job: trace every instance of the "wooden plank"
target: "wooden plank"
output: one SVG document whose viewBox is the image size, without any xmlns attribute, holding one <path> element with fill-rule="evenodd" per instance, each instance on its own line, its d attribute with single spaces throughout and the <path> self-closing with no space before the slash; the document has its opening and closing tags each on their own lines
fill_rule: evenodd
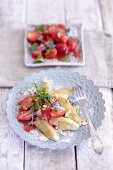
<svg viewBox="0 0 113 170">
<path fill-rule="evenodd" d="M 30 24 L 46 24 L 59 23 L 63 23 L 65 22 L 64 15 L 64 7 L 63 0 L 59 0 L 55 1 L 51 0 L 28 0 L 27 17 L 27 23 Z"/>
<path fill-rule="evenodd" d="M 102 16 L 103 23 L 105 31 L 109 32 L 113 34 L 113 1 L 111 0 L 100 0 L 99 3 L 100 3 L 100 7 Z"/>
<path fill-rule="evenodd" d="M 84 24 L 84 27 L 88 29 L 97 29 L 102 30 L 102 24 L 100 12 L 99 7 L 97 0 L 83 0 L 85 1 L 81 0 L 77 1 L 79 0 L 65 0 L 66 2 L 66 21 L 68 25 L 72 25 L 76 23 L 80 23 Z"/>
<path fill-rule="evenodd" d="M 21 140 L 12 130 L 9 126 L 9 124 L 7 120 L 6 119 L 6 114 L 4 110 L 5 109 L 5 105 L 8 95 L 8 93 L 11 91 L 8 89 L 0 89 L 0 122 L 0 155 L 0 170 L 23 170 L 24 154 L 24 141 Z"/>
<path fill-rule="evenodd" d="M 85 170 L 83 169 L 92 170 L 110 170 L 112 169 L 113 161 L 113 128 L 113 124 L 111 115 L 112 111 L 112 94 L 110 89 L 101 89 L 102 94 L 103 92 L 103 97 L 105 101 L 106 112 L 105 113 L 105 119 L 104 119 L 102 124 L 100 128 L 98 129 L 98 133 L 104 144 L 104 149 L 105 147 L 103 154 L 100 156 L 95 153 L 94 152 L 92 149 L 91 142 L 90 140 L 86 141 L 79 146 L 78 145 L 77 151 L 78 169 L 79 170 Z"/>
<path fill-rule="evenodd" d="M 75 155 L 74 148 L 62 151 L 54 151 L 44 150 L 31 146 L 30 145 L 26 143 L 25 154 L 25 169 L 29 170 L 33 169 L 36 170 L 37 168 L 40 170 L 47 170 L 47 169 L 51 170 L 55 169 L 56 170 L 62 169 L 63 170 L 74 170 L 76 169 L 75 160 Z M 47 0 L 41 0 L 43 1 L 37 0 L 29 1 L 31 0 L 28 1 L 27 18 L 27 23 L 30 24 L 43 24 L 48 23 L 46 24 L 57 23 L 65 23 L 64 10 L 64 2 L 60 0 L 55 1 L 51 0 L 45 1 Z"/>
<path fill-rule="evenodd" d="M 103 22 L 103 26 L 106 32 L 108 32 L 108 36 L 110 37 L 109 34 L 113 35 L 113 1 L 111 0 L 101 0 L 99 1 L 100 5 L 101 13 Z M 111 88 L 113 84 L 113 73 L 112 75 L 113 71 L 113 39 L 111 36 L 111 42 L 109 46 L 110 51 L 108 65 L 109 63 L 110 75 L 109 73 L 110 77 L 110 80 L 112 80 L 111 83 Z"/>
<path fill-rule="evenodd" d="M 14 28 L 18 29 L 23 28 L 25 24 L 25 12 L 26 4 L 26 0 L 15 0 L 17 1 L 13 0 L 9 1 L 10 0 L 0 0 L 0 25 L 2 26 L 6 25 L 5 26 L 7 25 L 9 30 L 9 28 L 16 29 Z"/>
<path fill-rule="evenodd" d="M 41 149 L 31 146 L 28 144 L 26 144 L 25 153 L 26 160 L 25 163 L 25 169 L 28 170 L 32 170 L 30 169 L 36 170 L 38 167 L 38 170 L 69 170 L 76 170 L 75 159 L 74 152 L 74 148 L 70 149 L 63 150 L 59 151 L 56 150 L 52 151 L 45 149 Z"/>
</svg>

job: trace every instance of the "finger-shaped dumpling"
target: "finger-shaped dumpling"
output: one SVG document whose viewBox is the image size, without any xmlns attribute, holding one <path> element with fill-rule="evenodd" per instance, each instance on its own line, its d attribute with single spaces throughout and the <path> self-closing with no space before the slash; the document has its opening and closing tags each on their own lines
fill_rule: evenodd
<svg viewBox="0 0 113 170">
<path fill-rule="evenodd" d="M 62 117 L 58 117 L 60 118 L 51 118 L 50 120 L 50 124 L 54 125 L 63 130 L 77 130 L 79 128 L 79 124 L 72 120 L 68 118 Z"/>
<path fill-rule="evenodd" d="M 60 97 L 61 98 L 58 98 L 59 103 L 64 106 L 65 110 L 68 112 L 69 110 L 70 112 L 70 118 L 76 122 L 80 125 L 81 125 L 81 119 L 77 113 L 76 109 L 73 107 L 69 101 L 70 100 L 68 100 L 64 98 Z M 71 110 L 72 111 L 70 111 L 70 110 Z"/>
<path fill-rule="evenodd" d="M 46 137 L 54 141 L 58 141 L 59 139 L 59 135 L 57 131 L 45 120 L 38 119 L 39 120 L 35 121 L 35 124 L 38 129 L 42 132 L 43 132 Z"/>
<path fill-rule="evenodd" d="M 59 88 L 61 89 L 56 89 L 54 92 L 54 93 L 57 98 L 62 97 L 67 98 L 71 95 L 73 90 L 70 88 Z"/>
<path fill-rule="evenodd" d="M 52 88 L 52 81 L 51 80 L 47 80 L 46 77 L 43 81 L 42 85 L 46 90 L 50 90 L 51 92 Z"/>
</svg>

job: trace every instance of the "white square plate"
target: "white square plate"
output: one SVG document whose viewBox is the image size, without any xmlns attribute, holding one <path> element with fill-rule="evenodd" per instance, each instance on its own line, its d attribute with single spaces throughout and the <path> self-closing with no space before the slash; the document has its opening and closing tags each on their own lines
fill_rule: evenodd
<svg viewBox="0 0 113 170">
<path fill-rule="evenodd" d="M 59 61 L 56 59 L 47 59 L 46 58 L 45 63 L 33 63 L 33 60 L 29 51 L 29 44 L 27 40 L 27 36 L 28 32 L 34 30 L 35 26 L 33 25 L 28 25 L 25 32 L 24 50 L 24 60 L 25 66 L 29 67 L 33 67 L 48 66 L 83 66 L 85 64 L 84 49 L 84 39 L 83 41 L 84 36 L 83 33 L 84 33 L 83 29 L 83 25 L 79 24 L 80 25 L 71 26 L 73 27 L 69 28 L 70 30 L 68 34 L 70 36 L 78 39 L 80 43 L 80 46 L 82 54 L 80 59 L 73 57 L 71 61 L 69 62 Z"/>
</svg>

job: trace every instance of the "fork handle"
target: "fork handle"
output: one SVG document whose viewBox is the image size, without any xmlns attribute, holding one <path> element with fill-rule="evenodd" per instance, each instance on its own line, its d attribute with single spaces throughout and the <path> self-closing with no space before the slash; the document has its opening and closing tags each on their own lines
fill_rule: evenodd
<svg viewBox="0 0 113 170">
<path fill-rule="evenodd" d="M 99 154 L 103 154 L 102 153 L 104 149 L 104 148 L 103 144 L 96 131 L 90 118 L 89 114 L 88 114 L 86 110 L 86 116 L 89 127 L 91 137 L 93 150 L 98 154 L 101 155 Z"/>
</svg>

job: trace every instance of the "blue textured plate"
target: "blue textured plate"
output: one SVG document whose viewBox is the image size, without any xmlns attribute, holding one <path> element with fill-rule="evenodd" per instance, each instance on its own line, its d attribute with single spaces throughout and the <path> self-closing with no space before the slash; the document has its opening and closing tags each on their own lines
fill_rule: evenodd
<svg viewBox="0 0 113 170">
<path fill-rule="evenodd" d="M 87 97 L 89 101 L 89 106 L 91 110 L 91 115 L 90 115 L 95 128 L 97 128 L 101 125 L 102 121 L 104 118 L 104 113 L 105 109 L 104 105 L 104 101 L 102 98 L 102 93 L 99 92 L 99 88 L 95 86 L 94 85 L 92 81 L 87 79 L 85 76 L 82 76 L 77 73 L 70 73 L 65 71 L 59 70 L 51 70 L 47 71 L 42 71 L 39 73 L 35 73 L 21 81 L 20 81 L 16 87 L 14 87 L 9 95 L 9 98 L 7 102 L 6 113 L 7 111 L 7 118 L 9 121 L 10 125 L 15 132 L 24 140 L 28 142 L 33 145 L 38 146 L 42 148 L 58 149 L 62 149 L 73 146 L 80 143 L 84 140 L 88 139 L 90 136 L 88 128 L 88 125 L 80 127 L 77 131 L 70 132 L 65 136 L 60 135 L 60 140 L 57 142 L 52 141 L 48 140 L 46 141 L 42 141 L 38 139 L 39 132 L 40 131 L 36 130 L 33 132 L 28 133 L 23 130 L 22 124 L 17 121 L 15 116 L 17 115 L 16 106 L 17 102 L 23 97 L 22 91 L 23 91 L 29 88 L 34 82 L 40 85 L 44 77 L 48 79 L 52 79 L 53 81 L 53 86 L 54 88 L 59 87 L 71 87 L 77 84 L 78 84 L 83 87 L 84 87 Z"/>
</svg>

